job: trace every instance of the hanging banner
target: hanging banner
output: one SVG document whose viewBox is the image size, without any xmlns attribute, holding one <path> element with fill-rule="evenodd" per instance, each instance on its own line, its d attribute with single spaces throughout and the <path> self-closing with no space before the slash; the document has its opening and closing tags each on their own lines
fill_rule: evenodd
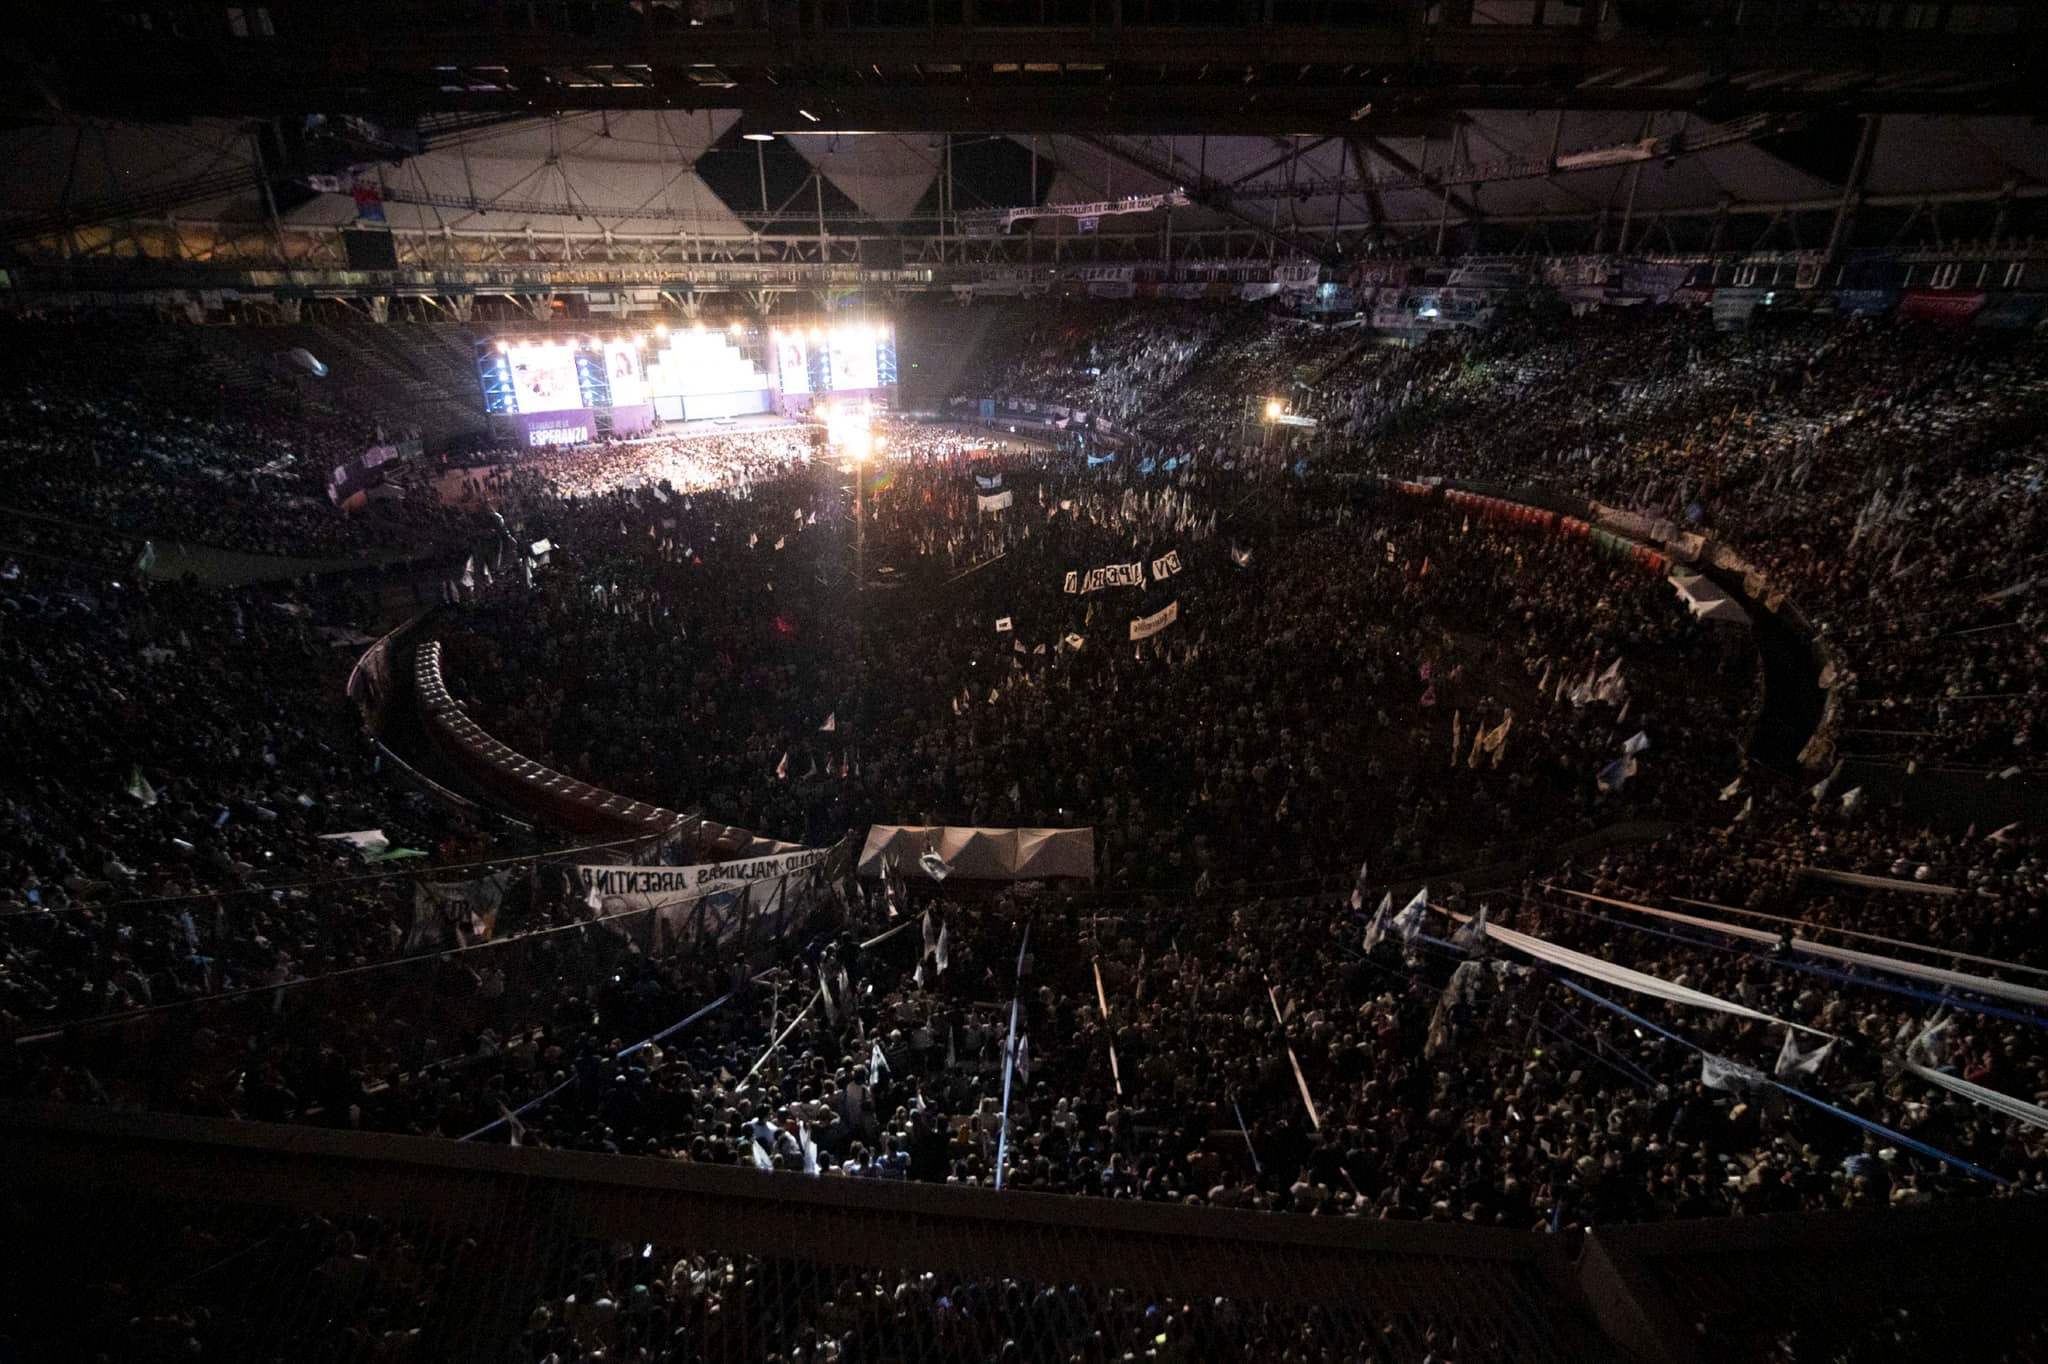
<svg viewBox="0 0 2048 1364">
<path fill-rule="evenodd" d="M 1152 561 L 1152 572 L 1154 582 L 1161 581 L 1182 571 L 1182 565 L 1177 551 L 1170 551 Z"/>
<path fill-rule="evenodd" d="M 976 498 L 980 512 L 998 512 L 1009 508 L 1013 502 L 1013 490 L 1007 490 L 991 495 L 980 495 Z"/>
<path fill-rule="evenodd" d="M 576 868 L 579 888 L 586 898 L 594 892 L 608 913 L 685 903 L 715 892 L 789 875 L 824 862 L 830 849 L 798 849 L 789 852 L 729 862 L 678 867 L 614 865 L 580 865 Z"/>
<path fill-rule="evenodd" d="M 979 489 L 983 492 L 993 492 L 1002 488 L 1002 475 L 999 473 L 993 476 L 975 475 L 975 481 Z"/>
<path fill-rule="evenodd" d="M 1141 641 L 1158 633 L 1177 621 L 1178 615 L 1178 605 L 1177 600 L 1154 614 L 1132 620 L 1129 629 L 1129 638 L 1133 641 Z"/>
<path fill-rule="evenodd" d="M 1064 593 L 1084 595 L 1109 588 L 1120 587 L 1146 587 L 1146 569 L 1143 560 L 1125 564 L 1113 564 L 1089 570 L 1084 574 L 1073 571 L 1065 573 L 1063 587 Z"/>
<path fill-rule="evenodd" d="M 1988 296 L 1980 292 L 1961 292 L 1931 289 L 1908 289 L 1901 295 L 1897 312 L 1898 320 L 1905 321 L 1920 320 L 1954 326 L 1966 326 L 1984 306 Z"/>
</svg>

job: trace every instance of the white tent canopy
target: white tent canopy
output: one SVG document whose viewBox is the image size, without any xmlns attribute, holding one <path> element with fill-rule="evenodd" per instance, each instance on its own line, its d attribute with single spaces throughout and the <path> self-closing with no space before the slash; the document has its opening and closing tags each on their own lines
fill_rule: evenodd
<svg viewBox="0 0 2048 1364">
<path fill-rule="evenodd" d="M 1093 828 L 983 828 L 948 826 L 875 826 L 870 828 L 857 868 L 862 876 L 880 876 L 886 853 L 893 852 L 908 875 L 925 853 L 936 851 L 951 867 L 951 875 L 969 879 L 994 880 L 1022 880 L 1055 877 L 1093 878 L 1095 871 Z"/>
<path fill-rule="evenodd" d="M 1695 618 L 1713 624 L 1749 628 L 1752 624 L 1750 616 L 1727 592 L 1704 575 L 1693 573 L 1673 573 L 1669 579 L 1673 587 Z"/>
</svg>

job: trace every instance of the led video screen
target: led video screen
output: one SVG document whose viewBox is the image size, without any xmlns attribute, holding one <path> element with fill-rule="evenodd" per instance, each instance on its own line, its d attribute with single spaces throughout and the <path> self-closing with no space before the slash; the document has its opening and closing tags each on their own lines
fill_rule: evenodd
<svg viewBox="0 0 2048 1364">
<path fill-rule="evenodd" d="M 867 328 L 850 328 L 831 332 L 829 344 L 831 386 L 834 391 L 870 390 L 877 386 L 875 334 Z"/>
<path fill-rule="evenodd" d="M 566 345 L 513 346 L 508 355 L 515 411 L 521 414 L 575 409 L 586 406 L 579 384 L 574 352 Z"/>
<path fill-rule="evenodd" d="M 614 341 L 606 343 L 604 351 L 611 403 L 616 406 L 640 405 L 649 402 L 649 388 L 638 345 L 631 341 Z"/>
</svg>

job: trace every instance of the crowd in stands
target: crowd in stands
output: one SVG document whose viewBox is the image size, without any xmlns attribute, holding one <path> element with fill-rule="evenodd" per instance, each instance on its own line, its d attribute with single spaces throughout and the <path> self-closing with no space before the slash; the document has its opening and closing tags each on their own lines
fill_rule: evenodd
<svg viewBox="0 0 2048 1364">
<path fill-rule="evenodd" d="M 391 498 L 350 513 L 339 513 L 326 492 L 331 470 L 384 439 L 374 423 L 260 396 L 198 404 L 190 395 L 138 394 L 81 379 L 76 365 L 87 361 L 67 346 L 65 366 L 46 364 L 13 373 L 0 390 L 0 531 L 10 548 L 63 558 L 78 558 L 80 540 L 90 542 L 87 563 L 109 558 L 105 542 L 118 541 L 131 560 L 143 542 L 196 544 L 258 554 L 329 558 L 371 550 L 424 549 L 448 522 L 430 500 Z"/>
<path fill-rule="evenodd" d="M 381 826 L 392 846 L 449 852 L 470 847 L 460 825 L 375 775 L 376 759 L 334 705 L 340 679 L 370 639 L 375 601 L 347 580 L 308 589 L 223 591 L 197 585 L 76 576 L 31 562 L 0 585 L 0 656 L 12 681 L 0 706 L 10 759 L 0 786 L 0 1025 L 11 1033 L 339 970 L 399 954 L 410 897 L 397 882 L 342 884 L 365 869 L 348 844 L 322 841 L 319 835 Z"/>
<path fill-rule="evenodd" d="M 1753 637 L 1696 621 L 1658 571 L 1590 540 L 1467 514 L 1417 484 L 1438 477 L 1597 501 L 1722 545 L 1760 593 L 1814 622 L 1857 730 L 1901 730 L 1880 764 L 1970 769 L 2011 791 L 2038 766 L 2040 465 L 2048 354 L 2034 340 L 1777 316 L 1728 334 L 1687 313 L 1537 314 L 1399 350 L 1292 319 L 1193 307 L 1061 313 L 1010 341 L 964 387 L 1111 413 L 1131 434 L 1113 458 L 891 422 L 870 459 L 844 460 L 785 427 L 555 453 L 495 466 L 458 493 L 495 528 L 437 627 L 450 689 L 489 733 L 550 766 L 627 794 L 821 848 L 875 823 L 1094 828 L 1096 885 L 977 891 L 908 865 L 899 880 L 810 886 L 775 948 L 755 956 L 608 922 L 459 953 L 430 1005 L 241 1012 L 178 1054 L 205 1061 L 151 1099 L 189 1110 L 865 1178 L 994 1185 L 1066 1194 L 1567 1233 L 1618 1221 L 1884 1206 L 2048 1191 L 2042 1009 L 1973 986 L 1805 952 L 1805 939 L 2038 989 L 2045 868 L 2037 824 L 1959 830 L 1837 772 L 1773 773 L 1748 759 L 1760 692 Z M 233 594 L 15 566 L 1 593 L 0 656 L 19 680 L 0 712 L 23 735 L 0 840 L 0 1008 L 11 1031 L 405 957 L 416 908 L 397 880 L 251 893 L 361 870 L 315 835 L 374 825 L 449 864 L 477 854 L 476 830 L 396 793 L 321 704 L 326 627 L 364 638 L 371 612 L 344 587 Z M 636 1265 L 591 1265 L 533 1316 L 529 1357 L 584 1358 L 649 1336 L 724 1265 L 670 1264 L 664 1309 Z M 1704 1009 L 1581 976 L 1485 933 L 1488 924 L 1740 1007 Z M 933 1285 L 900 1283 L 885 1323 L 827 1301 L 814 1338 L 930 1331 Z M 595 916 L 558 870 L 529 877 L 525 929 Z M 119 1102 L 71 1052 L 15 1073 L 34 1091 Z M 80 411 L 57 399 L 15 410 L 20 448 L 78 439 Z M 1040 1304 L 1093 1322 L 1089 1359 L 1127 1353 L 1121 1306 Z M 1274 397 L 1322 426 L 1282 438 L 1246 415 Z M 2019 1101 L 2002 1110 L 1923 1071 Z"/>
</svg>

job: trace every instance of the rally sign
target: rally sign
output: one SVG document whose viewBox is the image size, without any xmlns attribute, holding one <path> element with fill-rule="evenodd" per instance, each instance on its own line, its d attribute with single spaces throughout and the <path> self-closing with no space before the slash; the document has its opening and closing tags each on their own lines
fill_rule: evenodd
<svg viewBox="0 0 2048 1364">
<path fill-rule="evenodd" d="M 578 865 L 578 886 L 586 897 L 594 891 L 612 912 L 686 903 L 718 891 L 782 877 L 816 866 L 828 856 L 829 849 L 798 849 L 789 852 L 735 861 L 679 867 L 618 865 Z"/>
<path fill-rule="evenodd" d="M 1085 574 L 1069 570 L 1064 576 L 1063 589 L 1066 594 L 1084 594 L 1115 587 L 1131 587 L 1142 588 L 1146 586 L 1146 566 L 1142 560 L 1124 564 L 1114 564 L 1088 570 Z"/>
<path fill-rule="evenodd" d="M 1141 641 L 1158 633 L 1178 620 L 1178 604 L 1176 600 L 1157 612 L 1147 616 L 1134 619 L 1129 623 L 1129 638 L 1133 641 Z"/>
</svg>

